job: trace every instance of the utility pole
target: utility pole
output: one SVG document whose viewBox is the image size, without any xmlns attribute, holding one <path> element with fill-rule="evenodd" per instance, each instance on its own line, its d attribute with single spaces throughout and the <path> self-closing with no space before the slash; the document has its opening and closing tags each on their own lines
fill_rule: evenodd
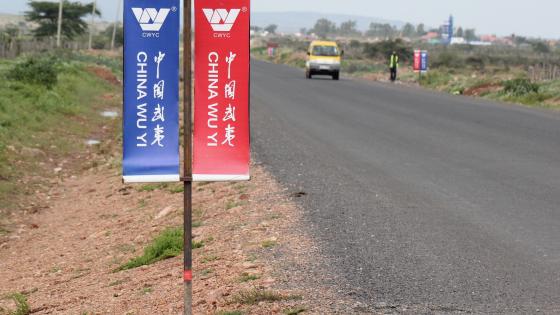
<svg viewBox="0 0 560 315">
<path fill-rule="evenodd" d="M 112 38 L 111 45 L 111 50 L 114 50 L 115 45 L 116 33 L 119 21 L 120 21 L 120 16 L 121 4 L 121 0 L 117 1 L 118 4 L 116 16 L 113 28 Z"/>
<path fill-rule="evenodd" d="M 63 7 L 63 0 L 59 0 L 59 10 L 58 17 L 57 36 L 57 48 L 60 48 L 61 44 L 61 31 L 62 25 Z"/>
<path fill-rule="evenodd" d="M 93 3 L 92 13 L 90 27 L 89 41 L 89 45 L 88 46 L 89 50 L 92 50 L 93 29 L 94 27 L 94 18 L 96 10 L 96 4 L 97 0 L 94 0 Z"/>
</svg>

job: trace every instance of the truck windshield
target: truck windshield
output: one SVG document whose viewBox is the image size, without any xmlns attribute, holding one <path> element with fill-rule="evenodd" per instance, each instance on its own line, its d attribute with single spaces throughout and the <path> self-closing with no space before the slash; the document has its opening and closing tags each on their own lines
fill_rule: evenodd
<svg viewBox="0 0 560 315">
<path fill-rule="evenodd" d="M 314 46 L 313 49 L 312 54 L 315 56 L 337 56 L 339 55 L 337 47 L 333 46 Z"/>
</svg>

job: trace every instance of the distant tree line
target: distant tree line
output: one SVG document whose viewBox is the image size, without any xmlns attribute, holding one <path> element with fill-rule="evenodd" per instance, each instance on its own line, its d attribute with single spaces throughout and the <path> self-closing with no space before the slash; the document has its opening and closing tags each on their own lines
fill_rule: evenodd
<svg viewBox="0 0 560 315">
<path fill-rule="evenodd" d="M 341 23 L 339 27 L 335 22 L 323 18 L 318 20 L 312 29 L 303 29 L 299 32 L 303 34 L 314 34 L 322 39 L 331 36 L 341 36 L 358 37 L 363 36 L 387 39 L 404 38 L 418 38 L 423 36 L 430 32 L 441 34 L 441 30 L 436 28 L 427 29 L 425 25 L 421 23 L 417 25 L 407 23 L 401 27 L 394 26 L 388 23 L 376 23 L 374 22 L 369 25 L 369 29 L 364 32 L 357 29 L 357 21 L 351 20 Z M 455 36 L 460 37 L 464 37 L 468 41 L 473 41 L 478 39 L 475 29 L 464 29 L 460 26 L 456 31 Z"/>
</svg>

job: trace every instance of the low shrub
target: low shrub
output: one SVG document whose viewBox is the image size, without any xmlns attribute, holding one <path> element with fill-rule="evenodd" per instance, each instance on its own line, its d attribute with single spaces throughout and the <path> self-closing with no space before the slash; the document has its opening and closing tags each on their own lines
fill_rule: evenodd
<svg viewBox="0 0 560 315">
<path fill-rule="evenodd" d="M 431 65 L 432 68 L 439 68 L 441 67 L 453 69 L 462 68 L 464 64 L 464 60 L 457 53 L 448 51 L 444 51 L 438 55 L 432 60 Z"/>
<path fill-rule="evenodd" d="M 58 72 L 56 67 L 58 63 L 56 59 L 52 57 L 31 57 L 17 64 L 8 72 L 8 78 L 14 80 L 19 81 L 24 83 L 41 85 L 51 89 L 58 83 Z"/>
<path fill-rule="evenodd" d="M 509 95 L 519 97 L 524 96 L 528 94 L 539 94 L 540 87 L 537 83 L 533 83 L 529 80 L 524 78 L 519 78 L 517 79 L 505 81 L 503 84 L 504 86 L 504 92 Z"/>
</svg>

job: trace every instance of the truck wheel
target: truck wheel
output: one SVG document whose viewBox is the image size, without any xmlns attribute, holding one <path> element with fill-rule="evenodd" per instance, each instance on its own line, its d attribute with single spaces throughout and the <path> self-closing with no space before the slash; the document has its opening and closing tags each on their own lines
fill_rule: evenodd
<svg viewBox="0 0 560 315">
<path fill-rule="evenodd" d="M 339 80 L 339 72 L 335 72 L 332 76 L 333 80 Z"/>
<path fill-rule="evenodd" d="M 306 74 L 305 74 L 307 79 L 311 79 L 312 77 L 312 75 L 310 71 L 308 70 L 306 70 Z"/>
</svg>

